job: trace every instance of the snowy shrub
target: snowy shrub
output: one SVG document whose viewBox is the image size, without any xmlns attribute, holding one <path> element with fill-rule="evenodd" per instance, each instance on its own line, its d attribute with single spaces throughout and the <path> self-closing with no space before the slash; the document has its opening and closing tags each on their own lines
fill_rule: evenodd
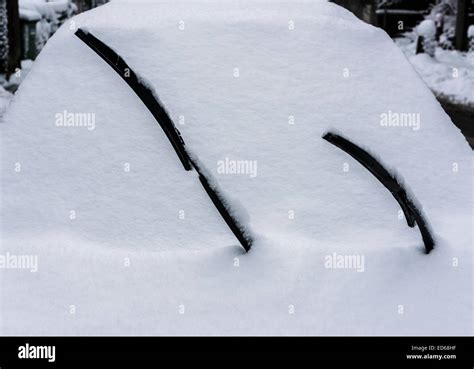
<svg viewBox="0 0 474 369">
<path fill-rule="evenodd" d="M 42 19 L 36 23 L 36 46 L 37 50 L 41 50 L 44 46 L 51 35 L 52 33 L 52 27 L 50 23 L 49 23 L 44 19 Z"/>
<path fill-rule="evenodd" d="M 469 50 L 470 52 L 474 52 L 474 25 L 471 25 L 468 30 L 469 46 Z"/>
<path fill-rule="evenodd" d="M 425 20 L 417 26 L 417 30 L 418 34 L 428 39 L 434 38 L 436 34 L 436 26 L 434 21 L 430 20 Z"/>
<path fill-rule="evenodd" d="M 454 41 L 455 31 L 456 18 L 457 0 L 440 0 L 437 4 L 433 6 L 427 18 L 428 19 L 434 20 L 438 29 L 438 41 L 440 46 L 445 49 L 454 49 L 453 39 Z"/>
<path fill-rule="evenodd" d="M 437 45 L 436 38 L 436 25 L 434 21 L 427 19 L 420 23 L 417 27 L 416 31 L 419 37 L 421 38 L 422 50 L 429 55 L 433 57 L 435 54 L 435 50 Z"/>
</svg>

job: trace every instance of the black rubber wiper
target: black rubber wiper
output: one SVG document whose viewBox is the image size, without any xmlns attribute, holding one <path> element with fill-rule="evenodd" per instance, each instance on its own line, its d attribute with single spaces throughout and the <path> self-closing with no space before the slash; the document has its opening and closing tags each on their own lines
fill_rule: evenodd
<svg viewBox="0 0 474 369">
<path fill-rule="evenodd" d="M 86 44 L 110 66 L 115 70 L 118 75 L 127 83 L 146 106 L 164 131 L 186 171 L 192 170 L 191 161 L 187 152 L 184 147 L 184 142 L 181 137 L 180 133 L 177 129 L 159 100 L 155 95 L 152 89 L 145 84 L 119 55 L 112 49 L 90 33 L 78 28 L 75 35 L 79 38 Z"/>
<path fill-rule="evenodd" d="M 195 169 L 199 176 L 199 179 L 206 192 L 224 220 L 246 251 L 249 251 L 253 243 L 253 239 L 251 235 L 245 228 L 233 215 L 230 207 L 222 194 L 215 186 L 211 186 L 209 179 L 200 166 L 197 159 L 192 158 L 189 154 L 185 146 L 184 140 L 164 107 L 152 89 L 141 79 L 136 74 L 120 56 L 108 46 L 89 32 L 79 29 L 74 34 L 79 38 L 87 45 L 119 74 L 122 78 L 132 89 L 145 105 L 154 117 L 165 133 L 179 158 L 185 170 L 190 170 Z"/>
<path fill-rule="evenodd" d="M 371 173 L 388 189 L 399 204 L 405 216 L 408 226 L 412 228 L 417 224 L 419 228 L 425 247 L 426 253 L 429 253 L 434 247 L 435 243 L 428 224 L 420 210 L 407 195 L 406 191 L 399 182 L 394 175 L 390 174 L 388 170 L 369 153 L 355 144 L 343 137 L 337 134 L 328 132 L 322 138 L 349 154 Z"/>
</svg>

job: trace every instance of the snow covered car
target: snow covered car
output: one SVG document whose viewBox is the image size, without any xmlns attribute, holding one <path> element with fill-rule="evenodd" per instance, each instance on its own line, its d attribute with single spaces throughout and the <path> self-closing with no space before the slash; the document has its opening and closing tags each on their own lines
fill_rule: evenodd
<svg viewBox="0 0 474 369">
<path fill-rule="evenodd" d="M 388 36 L 381 30 L 365 24 L 340 7 L 324 1 L 283 1 L 175 2 L 118 0 L 73 18 L 50 39 L 19 89 L 1 126 L 2 244 L 1 334 L 285 334 L 298 335 L 369 334 L 472 334 L 472 153 L 464 138 Z"/>
</svg>

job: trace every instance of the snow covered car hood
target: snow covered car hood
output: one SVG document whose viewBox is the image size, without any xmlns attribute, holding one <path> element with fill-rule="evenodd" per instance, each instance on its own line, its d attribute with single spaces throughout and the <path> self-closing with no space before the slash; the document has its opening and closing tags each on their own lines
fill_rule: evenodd
<svg viewBox="0 0 474 369">
<path fill-rule="evenodd" d="M 94 323 L 81 320 L 72 327 L 66 315 L 52 329 L 35 322 L 57 312 L 41 293 L 34 297 L 45 308 L 30 319 L 15 308 L 32 290 L 18 288 L 18 276 L 5 285 L 17 290 L 15 299 L 4 303 L 4 314 L 10 321 L 29 320 L 21 326 L 7 325 L 4 332 L 72 333 L 75 329 L 85 333 L 180 334 L 359 334 L 372 333 L 469 334 L 471 314 L 472 180 L 472 153 L 464 138 L 384 31 L 365 24 L 341 8 L 323 1 L 220 2 L 116 1 L 79 16 L 61 28 L 48 43 L 19 90 L 2 126 L 2 224 L 3 250 L 44 255 L 41 279 L 22 275 L 24 286 L 59 289 L 62 307 L 79 300 Z M 165 135 L 131 89 L 73 33 L 80 27 L 86 28 L 119 53 L 131 67 L 152 85 L 191 149 L 237 207 L 239 219 L 246 218 L 257 239 L 253 251 L 243 256 L 237 242 L 201 188 L 193 173 L 184 172 Z M 433 254 L 425 256 L 419 230 L 408 228 L 398 205 L 383 186 L 355 160 L 320 137 L 329 130 L 337 131 L 372 153 L 401 178 L 410 194 L 420 203 L 438 242 Z M 363 274 L 333 264 L 339 255 L 364 255 Z M 137 317 L 133 312 L 136 307 L 116 296 L 119 285 L 148 302 Z M 186 322 L 176 323 L 176 309 L 183 304 L 192 311 Z M 300 317 L 288 322 L 289 306 L 299 306 Z M 108 300 L 93 303 L 85 291 L 99 297 L 107 289 Z M 134 323 L 114 324 L 114 319 L 132 314 Z M 106 312 L 113 302 L 121 307 L 110 318 Z M 149 327 L 150 316 L 164 324 Z M 134 276 L 131 281 L 123 275 L 123 267 Z M 71 271 L 94 279 L 74 278 Z M 272 319 L 281 314 L 283 321 L 275 325 Z M 77 124 L 78 113 L 89 123 Z M 408 318 L 399 308 L 409 306 Z M 163 313 L 154 317 L 152 305 Z M 442 297 L 449 290 L 456 298 Z M 336 317 L 342 325 L 330 323 Z M 411 119 L 401 126 L 400 119 Z"/>
</svg>

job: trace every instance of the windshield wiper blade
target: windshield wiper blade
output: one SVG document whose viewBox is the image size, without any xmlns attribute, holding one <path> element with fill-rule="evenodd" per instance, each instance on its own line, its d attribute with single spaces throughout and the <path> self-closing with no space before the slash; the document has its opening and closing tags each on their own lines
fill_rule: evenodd
<svg viewBox="0 0 474 369">
<path fill-rule="evenodd" d="M 184 142 L 180 134 L 161 103 L 152 90 L 128 65 L 117 53 L 104 43 L 89 32 L 79 29 L 74 34 L 86 44 L 110 66 L 115 70 L 118 75 L 128 84 L 145 105 L 164 131 L 180 160 L 186 171 L 192 170 L 191 161 L 187 152 L 184 147 Z"/>
<path fill-rule="evenodd" d="M 253 243 L 253 237 L 243 224 L 237 220 L 223 195 L 215 185 L 211 186 L 211 182 L 198 163 L 198 160 L 189 155 L 180 133 L 152 88 L 145 83 L 128 65 L 117 53 L 104 43 L 89 32 L 78 28 L 75 35 L 79 38 L 87 45 L 119 74 L 122 78 L 132 89 L 148 109 L 165 133 L 179 158 L 185 170 L 189 171 L 195 169 L 199 176 L 200 182 L 216 208 L 228 226 L 246 251 L 249 251 Z"/>
<path fill-rule="evenodd" d="M 392 195 L 399 204 L 405 216 L 408 226 L 412 228 L 418 225 L 425 247 L 427 255 L 434 247 L 435 243 L 430 228 L 421 211 L 408 196 L 406 191 L 394 175 L 391 174 L 381 163 L 365 150 L 338 134 L 329 132 L 325 134 L 322 138 L 344 151 L 350 155 L 371 173 L 390 191 Z"/>
</svg>

